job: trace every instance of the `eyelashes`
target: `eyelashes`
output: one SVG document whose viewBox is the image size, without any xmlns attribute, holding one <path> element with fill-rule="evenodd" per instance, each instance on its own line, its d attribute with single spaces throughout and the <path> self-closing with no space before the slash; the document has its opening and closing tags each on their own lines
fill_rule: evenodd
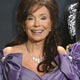
<svg viewBox="0 0 80 80">
<path fill-rule="evenodd" d="M 41 17 L 41 20 L 46 20 L 47 18 L 48 17 L 45 16 Z"/>
<path fill-rule="evenodd" d="M 34 18 L 32 17 L 28 17 L 27 20 L 34 20 Z"/>
<path fill-rule="evenodd" d="M 40 15 L 39 20 L 46 20 L 48 18 L 45 16 L 41 16 Z M 27 20 L 35 20 L 36 18 L 32 16 L 28 16 Z"/>
</svg>

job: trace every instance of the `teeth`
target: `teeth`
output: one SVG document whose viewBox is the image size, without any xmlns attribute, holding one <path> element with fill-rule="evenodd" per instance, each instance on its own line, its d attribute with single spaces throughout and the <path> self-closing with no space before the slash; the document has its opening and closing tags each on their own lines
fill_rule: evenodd
<svg viewBox="0 0 80 80">
<path fill-rule="evenodd" d="M 40 33 L 44 30 L 32 30 L 32 32 L 36 33 Z"/>
</svg>

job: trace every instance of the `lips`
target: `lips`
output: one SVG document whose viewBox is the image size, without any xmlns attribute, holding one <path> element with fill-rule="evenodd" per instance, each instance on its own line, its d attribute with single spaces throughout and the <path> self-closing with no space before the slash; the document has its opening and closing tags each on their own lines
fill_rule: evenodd
<svg viewBox="0 0 80 80">
<path fill-rule="evenodd" d="M 31 30 L 31 32 L 35 34 L 39 34 L 43 32 L 45 30 Z"/>
</svg>

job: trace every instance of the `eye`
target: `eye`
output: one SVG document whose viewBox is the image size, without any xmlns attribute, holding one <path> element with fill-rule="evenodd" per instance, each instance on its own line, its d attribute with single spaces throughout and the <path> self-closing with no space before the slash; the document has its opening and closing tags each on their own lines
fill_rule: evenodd
<svg viewBox="0 0 80 80">
<path fill-rule="evenodd" d="M 33 16 L 29 16 L 28 15 L 27 20 L 33 20 L 35 18 Z"/>
<path fill-rule="evenodd" d="M 45 16 L 41 16 L 40 19 L 42 20 L 46 20 L 48 18 Z"/>
</svg>

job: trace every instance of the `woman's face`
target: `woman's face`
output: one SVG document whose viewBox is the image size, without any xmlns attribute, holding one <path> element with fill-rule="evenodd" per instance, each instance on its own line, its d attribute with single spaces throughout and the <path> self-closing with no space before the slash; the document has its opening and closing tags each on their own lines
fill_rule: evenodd
<svg viewBox="0 0 80 80">
<path fill-rule="evenodd" d="M 25 22 L 25 25 L 24 30 L 25 30 L 28 37 L 28 40 L 37 41 L 37 42 L 40 41 L 44 41 L 47 36 L 51 30 L 51 22 L 49 10 L 44 6 L 40 8 L 31 14 L 29 15 L 28 16 Z M 33 10 L 35 8 L 34 6 Z"/>
</svg>

